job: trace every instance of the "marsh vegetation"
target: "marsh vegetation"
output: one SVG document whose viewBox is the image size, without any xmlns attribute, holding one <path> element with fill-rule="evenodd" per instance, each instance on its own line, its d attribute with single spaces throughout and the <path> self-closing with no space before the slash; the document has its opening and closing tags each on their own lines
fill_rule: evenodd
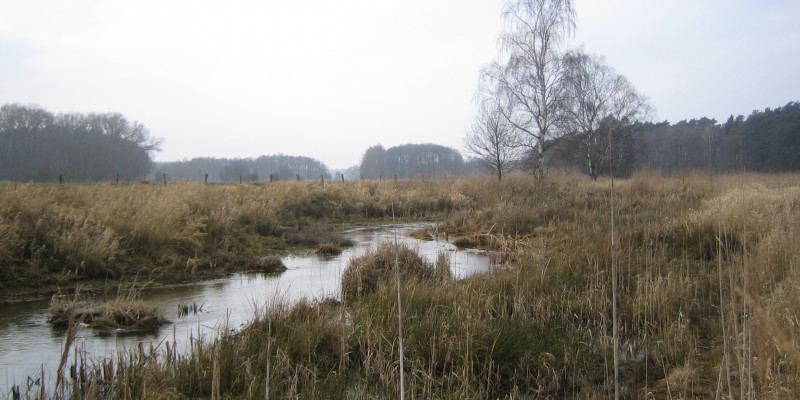
<svg viewBox="0 0 800 400">
<path fill-rule="evenodd" d="M 68 237 L 68 229 L 36 230 L 37 224 L 25 225 L 26 217 L 57 228 L 55 221 L 79 221 L 68 226 L 84 233 L 103 232 L 116 244 L 112 266 L 123 274 L 136 269 L 127 261 L 141 257 L 135 243 L 153 244 L 148 262 L 137 268 L 185 270 L 186 260 L 222 254 L 237 258 L 240 250 L 257 242 L 263 250 L 286 247 L 284 233 L 325 223 L 330 225 L 388 218 L 393 205 L 402 220 L 439 220 L 436 230 L 454 236 L 474 236 L 481 245 L 503 253 L 505 262 L 490 273 L 456 281 L 436 272 L 436 264 L 419 260 L 411 249 L 386 245 L 353 261 L 344 274 L 341 298 L 265 304 L 245 327 L 225 329 L 216 339 L 195 343 L 187 353 L 164 348 L 130 350 L 116 359 L 112 371 L 103 371 L 103 361 L 86 365 L 95 369 L 85 382 L 73 384 L 75 396 L 138 398 L 263 398 L 268 391 L 271 398 L 397 398 L 399 393 L 397 299 L 402 298 L 405 393 L 416 398 L 608 398 L 613 391 L 610 200 L 610 182 L 574 174 L 550 172 L 541 183 L 526 175 L 441 180 L 324 184 L 284 182 L 272 185 L 201 186 L 197 185 L 108 187 L 94 186 L 5 186 L 0 194 L 15 213 L 3 209 L 0 252 L 5 257 L 34 261 L 10 263 L 18 277 L 26 266 L 58 276 L 82 276 L 79 262 L 64 270 L 53 260 L 74 260 L 98 247 L 74 246 L 87 252 L 70 253 L 45 246 L 39 258 L 27 258 L 28 241 Z M 797 175 L 738 174 L 717 176 L 689 171 L 666 177 L 644 171 L 616 183 L 619 281 L 620 384 L 627 398 L 783 398 L 800 390 L 798 348 L 800 306 L 793 289 L 799 277 L 800 186 Z M 142 218 L 142 228 L 125 230 L 98 211 L 106 208 L 125 209 L 120 200 L 139 205 L 129 218 Z M 166 241 L 130 237 L 148 227 Z M 391 272 L 397 258 L 403 271 L 399 293 Z M 159 224 L 149 223 L 145 216 L 160 210 Z M 22 236 L 20 226 L 40 235 Z"/>
<path fill-rule="evenodd" d="M 466 205 L 466 199 L 454 190 L 442 190 L 433 183 L 419 185 L 408 182 L 395 185 L 385 182 L 320 186 L 312 182 L 283 182 L 271 185 L 202 185 L 195 183 L 174 184 L 166 187 L 144 184 L 112 186 L 100 185 L 75 185 L 3 184 L 0 188 L 0 267 L 0 284 L 8 295 L 11 288 L 36 288 L 74 285 L 76 282 L 122 280 L 137 276 L 147 281 L 170 282 L 204 278 L 252 269 L 281 271 L 284 267 L 265 257 L 285 253 L 291 249 L 328 243 L 343 247 L 351 245 L 337 234 L 334 225 L 364 221 L 385 220 L 391 216 L 392 202 L 404 220 L 440 220 L 452 209 Z"/>
<path fill-rule="evenodd" d="M 78 293 L 71 295 L 56 294 L 51 298 L 48 322 L 52 325 L 59 328 L 69 328 L 71 324 L 76 323 L 85 324 L 89 329 L 104 330 L 124 330 L 128 331 L 145 330 L 152 330 L 170 322 L 161 315 L 156 308 L 141 299 L 141 292 L 134 287 L 123 289 L 118 293 L 110 298 L 99 302 L 91 296 Z"/>
</svg>

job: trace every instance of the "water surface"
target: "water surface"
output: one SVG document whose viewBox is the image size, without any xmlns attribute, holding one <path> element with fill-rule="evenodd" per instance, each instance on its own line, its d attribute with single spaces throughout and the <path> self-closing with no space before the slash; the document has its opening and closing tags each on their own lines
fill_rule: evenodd
<svg viewBox="0 0 800 400">
<path fill-rule="evenodd" d="M 156 306 L 164 317 L 173 322 L 151 332 L 105 333 L 84 329 L 78 330 L 71 357 L 78 353 L 92 361 L 100 357 L 114 357 L 117 352 L 139 346 L 163 348 L 166 341 L 175 342 L 179 351 L 186 351 L 191 339 L 211 340 L 221 328 L 238 328 L 250 321 L 256 311 L 273 302 L 279 301 L 291 303 L 302 298 L 317 299 L 328 297 L 339 298 L 341 277 L 351 258 L 362 255 L 382 242 L 394 242 L 395 234 L 400 243 L 415 249 L 430 262 L 434 263 L 440 253 L 448 254 L 454 277 L 461 278 L 490 269 L 490 257 L 480 253 L 456 250 L 455 246 L 443 239 L 424 241 L 408 237 L 409 233 L 424 226 L 419 223 L 350 229 L 344 232 L 345 237 L 355 241 L 355 246 L 345 249 L 341 255 L 333 257 L 320 257 L 312 253 L 294 254 L 282 259 L 288 270 L 279 274 L 238 273 L 227 277 L 190 284 L 148 289 L 143 292 L 143 300 Z M 50 391 L 64 345 L 64 330 L 51 328 L 46 322 L 49 300 L 40 300 L 0 306 L 0 398 L 7 396 L 12 384 L 20 385 L 24 393 L 28 382 L 34 386 L 44 370 L 46 390 Z M 198 305 L 202 311 L 179 317 L 178 304 Z"/>
</svg>

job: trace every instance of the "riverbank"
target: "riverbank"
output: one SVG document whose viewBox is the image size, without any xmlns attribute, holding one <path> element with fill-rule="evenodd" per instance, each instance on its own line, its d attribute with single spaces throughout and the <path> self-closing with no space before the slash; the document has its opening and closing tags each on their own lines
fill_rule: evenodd
<svg viewBox="0 0 800 400">
<path fill-rule="evenodd" d="M 396 398 L 399 391 L 399 344 L 402 339 L 406 393 L 417 398 L 609 398 L 613 392 L 612 260 L 619 261 L 618 281 L 620 386 L 626 398 L 687 398 L 727 396 L 775 399 L 800 391 L 800 360 L 794 356 L 798 348 L 800 305 L 793 289 L 800 276 L 800 180 L 797 175 L 714 175 L 692 172 L 667 178 L 646 172 L 616 183 L 616 250 L 611 250 L 610 182 L 569 174 L 551 174 L 541 185 L 528 176 L 510 176 L 502 182 L 481 178 L 437 182 L 435 191 L 457 200 L 444 214 L 439 231 L 477 234 L 477 240 L 504 250 L 504 264 L 493 272 L 459 281 L 404 276 L 399 287 L 393 279 L 371 278 L 368 291 L 339 303 L 326 300 L 267 306 L 246 326 L 226 331 L 215 340 L 198 344 L 188 354 L 131 354 L 119 361 L 125 371 L 108 378 L 101 370 L 85 395 L 101 389 L 106 396 L 143 398 L 160 393 L 189 398 L 263 398 L 265 393 L 281 398 Z M 397 299 L 402 299 L 402 334 L 398 328 Z"/>
<path fill-rule="evenodd" d="M 421 220 L 441 218 L 450 210 L 466 205 L 457 192 L 433 183 L 387 182 L 344 183 L 283 182 L 263 185 L 204 185 L 196 183 L 179 183 L 166 186 L 145 184 L 113 185 L 70 185 L 0 184 L 0 288 L 3 294 L 0 301 L 49 293 L 55 287 L 70 287 L 79 284 L 93 285 L 134 280 L 161 284 L 205 279 L 235 272 L 269 268 L 263 262 L 266 257 L 282 255 L 299 247 L 316 247 L 323 244 L 343 246 L 334 226 L 391 218 L 393 207 L 399 220 Z"/>
</svg>

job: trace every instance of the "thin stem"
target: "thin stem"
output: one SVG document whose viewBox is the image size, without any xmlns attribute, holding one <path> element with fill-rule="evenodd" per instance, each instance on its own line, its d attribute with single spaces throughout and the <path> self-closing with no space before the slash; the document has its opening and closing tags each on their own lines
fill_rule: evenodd
<svg viewBox="0 0 800 400">
<path fill-rule="evenodd" d="M 722 258 L 722 248 L 723 244 L 722 237 L 722 228 L 721 215 L 718 227 L 718 265 L 719 283 L 720 305 L 720 315 L 723 339 L 725 371 L 727 375 L 728 393 L 728 397 L 732 399 L 731 392 L 732 390 L 731 375 L 729 353 L 729 347 L 730 347 L 726 323 L 724 305 L 724 293 L 723 288 L 724 284 Z"/>
<path fill-rule="evenodd" d="M 266 354 L 267 360 L 266 364 L 265 385 L 265 400 L 269 400 L 269 395 L 270 373 L 270 366 L 269 359 L 270 355 L 271 339 L 271 318 L 268 318 L 268 324 L 267 347 L 267 356 Z"/>
<path fill-rule="evenodd" d="M 742 369 L 742 381 L 747 385 L 743 387 L 741 395 L 742 399 L 750 398 L 753 384 L 751 370 L 752 354 L 752 350 L 750 341 L 751 337 L 748 331 L 748 323 L 749 313 L 746 300 L 743 297 L 742 304 L 742 346 L 745 357 Z M 749 277 L 748 260 L 747 237 L 747 213 L 748 205 L 745 203 L 743 214 L 743 242 L 742 246 L 743 254 L 742 264 L 743 272 L 743 292 L 749 295 Z"/>
<path fill-rule="evenodd" d="M 404 381 L 404 357 L 403 334 L 402 316 L 401 297 L 401 290 L 399 266 L 399 247 L 396 227 L 394 207 L 394 203 L 392 201 L 392 219 L 394 227 L 395 255 L 395 270 L 397 290 L 397 306 L 398 318 L 399 356 L 399 370 L 400 386 L 399 391 L 401 400 L 405 400 Z"/>
<path fill-rule="evenodd" d="M 619 342 L 618 319 L 618 266 L 616 254 L 615 212 L 615 194 L 613 164 L 613 158 L 610 156 L 611 196 L 611 244 L 612 266 L 612 319 L 613 342 L 614 380 L 615 400 L 619 400 L 620 396 L 619 373 Z M 609 134 L 609 155 L 613 150 L 611 138 Z"/>
</svg>

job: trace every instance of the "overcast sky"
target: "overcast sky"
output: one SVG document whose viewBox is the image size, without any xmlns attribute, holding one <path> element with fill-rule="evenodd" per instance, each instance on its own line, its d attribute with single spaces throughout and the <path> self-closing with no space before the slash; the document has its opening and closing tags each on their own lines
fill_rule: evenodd
<svg viewBox="0 0 800 400">
<path fill-rule="evenodd" d="M 35 103 L 52 112 L 118 112 L 147 126 L 165 144 L 155 160 L 170 161 L 202 156 L 249 157 L 279 153 L 315 157 L 335 169 L 355 165 L 369 146 L 380 143 L 387 147 L 408 143 L 433 143 L 459 148 L 472 118 L 474 93 L 480 69 L 496 57 L 502 0 L 168 0 L 3 0 L 0 4 L 0 103 Z M 585 51 L 600 54 L 649 98 L 656 111 L 651 119 L 675 121 L 706 116 L 723 121 L 731 114 L 743 114 L 800 100 L 800 31 L 795 23 L 800 13 L 800 2 L 751 0 L 576 0 L 577 32 L 571 43 L 584 45 Z"/>
</svg>

